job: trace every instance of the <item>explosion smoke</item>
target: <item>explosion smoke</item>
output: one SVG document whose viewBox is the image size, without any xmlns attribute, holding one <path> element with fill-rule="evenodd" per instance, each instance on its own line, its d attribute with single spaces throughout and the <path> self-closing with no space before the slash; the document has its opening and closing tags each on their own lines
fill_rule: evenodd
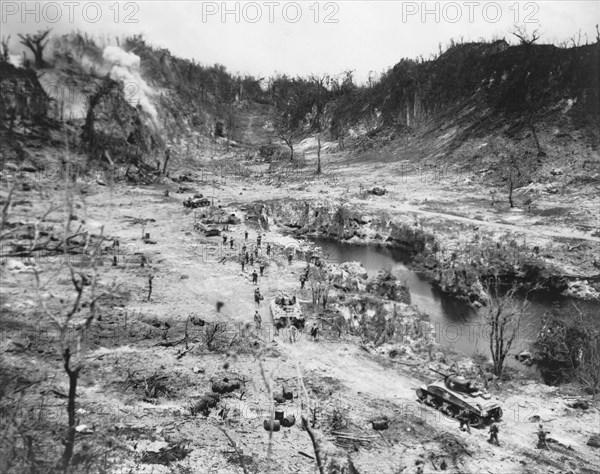
<svg viewBox="0 0 600 474">
<path fill-rule="evenodd" d="M 134 106 L 140 105 L 143 111 L 150 116 L 155 127 L 159 129 L 157 111 L 148 97 L 154 93 L 152 89 L 144 80 L 140 74 L 140 57 L 132 53 L 127 52 L 116 46 L 107 46 L 103 51 L 103 59 L 106 66 L 110 68 L 110 77 L 113 79 L 123 83 L 126 99 Z"/>
</svg>

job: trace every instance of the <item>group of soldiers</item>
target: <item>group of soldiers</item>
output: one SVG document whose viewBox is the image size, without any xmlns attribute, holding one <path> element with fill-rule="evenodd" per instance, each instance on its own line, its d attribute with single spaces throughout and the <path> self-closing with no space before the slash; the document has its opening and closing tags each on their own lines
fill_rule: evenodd
<svg viewBox="0 0 600 474">
<path fill-rule="evenodd" d="M 244 243 L 241 248 L 240 261 L 242 272 L 244 272 L 247 264 L 253 267 L 256 259 L 259 266 L 259 274 L 254 267 L 252 273 L 252 283 L 257 285 L 259 275 L 264 277 L 264 272 L 266 265 L 264 261 L 259 258 L 259 250 L 262 244 L 262 236 L 259 234 L 256 239 L 256 244 L 251 252 L 247 245 L 249 234 L 248 230 L 244 230 Z M 262 317 L 257 309 L 253 317 L 256 329 L 260 330 L 262 326 Z M 254 301 L 258 307 L 264 298 L 258 286 L 254 291 Z M 300 277 L 301 289 L 304 289 L 305 284 L 309 276 L 309 265 Z M 230 248 L 233 249 L 235 239 L 231 236 L 223 235 L 223 243 L 224 247 L 229 241 Z M 318 341 L 318 328 L 316 324 L 310 330 L 310 334 L 314 341 Z M 290 336 L 293 343 L 297 339 L 296 328 L 292 326 L 292 330 Z M 266 243 L 266 255 L 269 256 L 272 248 L 270 243 Z M 292 265 L 293 259 L 292 253 L 288 253 L 287 258 L 288 264 Z"/>
<path fill-rule="evenodd" d="M 537 449 L 549 449 L 546 436 L 551 432 L 544 430 L 543 425 L 540 423 L 537 433 L 538 440 L 537 445 Z M 468 413 L 466 410 L 462 410 L 456 419 L 460 422 L 459 430 L 471 433 L 470 426 L 470 421 Z M 499 429 L 498 425 L 494 423 L 490 427 L 488 432 L 489 436 L 488 443 L 499 446 L 499 442 L 498 437 Z"/>
</svg>

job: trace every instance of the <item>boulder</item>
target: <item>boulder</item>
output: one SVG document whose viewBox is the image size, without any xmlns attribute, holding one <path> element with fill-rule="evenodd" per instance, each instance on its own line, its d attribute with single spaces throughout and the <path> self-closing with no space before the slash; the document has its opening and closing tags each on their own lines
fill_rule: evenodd
<svg viewBox="0 0 600 474">
<path fill-rule="evenodd" d="M 590 437 L 587 443 L 587 445 L 595 448 L 600 448 L 600 436 L 599 434 L 595 434 Z"/>
</svg>

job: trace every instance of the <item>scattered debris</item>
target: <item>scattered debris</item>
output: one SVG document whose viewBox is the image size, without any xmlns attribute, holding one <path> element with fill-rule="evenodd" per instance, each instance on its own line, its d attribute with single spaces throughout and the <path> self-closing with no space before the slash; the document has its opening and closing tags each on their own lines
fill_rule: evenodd
<svg viewBox="0 0 600 474">
<path fill-rule="evenodd" d="M 162 448 L 157 452 L 148 451 L 144 452 L 140 460 L 142 463 L 149 464 L 160 464 L 168 466 L 172 463 L 178 461 L 182 460 L 193 450 L 185 448 L 182 444 L 176 444 L 175 446 L 165 447 Z"/>
<path fill-rule="evenodd" d="M 386 189 L 379 187 L 374 187 L 373 189 L 369 191 L 372 194 L 378 196 L 382 196 L 386 194 Z"/>
</svg>

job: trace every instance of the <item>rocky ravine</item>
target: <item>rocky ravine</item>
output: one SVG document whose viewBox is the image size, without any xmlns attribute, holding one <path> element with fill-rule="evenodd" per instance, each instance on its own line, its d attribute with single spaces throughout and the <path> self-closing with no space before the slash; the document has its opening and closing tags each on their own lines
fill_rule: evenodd
<svg viewBox="0 0 600 474">
<path fill-rule="evenodd" d="M 573 255 L 558 255 L 554 247 L 551 252 L 537 246 L 530 246 L 517 241 L 515 237 L 508 239 L 491 239 L 490 234 L 484 229 L 471 230 L 454 239 L 441 229 L 438 220 L 409 216 L 402 213 L 371 209 L 332 199 L 281 199 L 254 203 L 251 208 L 254 221 L 265 230 L 272 223 L 296 236 L 325 237 L 357 244 L 372 244 L 392 246 L 406 252 L 407 259 L 411 257 L 416 268 L 424 272 L 443 291 L 473 302 L 483 299 L 482 279 L 497 274 L 507 282 L 520 281 L 526 284 L 544 280 L 550 290 L 561 292 L 579 298 L 600 300 L 600 274 L 582 275 L 572 274 L 560 266 L 560 257 L 572 259 Z"/>
</svg>

